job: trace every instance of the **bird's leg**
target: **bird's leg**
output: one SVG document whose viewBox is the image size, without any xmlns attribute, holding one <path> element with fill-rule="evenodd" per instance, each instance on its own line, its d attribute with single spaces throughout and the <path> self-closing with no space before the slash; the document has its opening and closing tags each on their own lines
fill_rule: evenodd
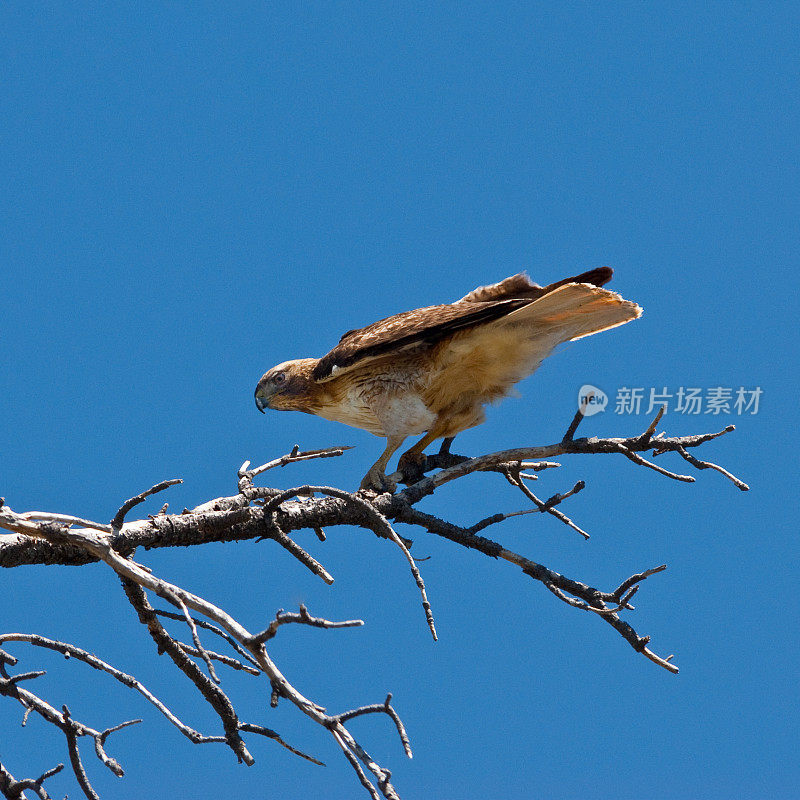
<svg viewBox="0 0 800 800">
<path fill-rule="evenodd" d="M 396 435 L 387 437 L 387 445 L 384 451 L 376 462 L 371 467 L 361 482 L 360 489 L 369 489 L 382 492 L 388 491 L 393 492 L 396 486 L 393 482 L 389 482 L 385 473 L 388 462 L 394 453 L 402 444 L 406 437 Z"/>
<path fill-rule="evenodd" d="M 450 455 L 450 448 L 456 436 L 454 436 L 444 438 L 440 447 L 439 455 Z"/>
<path fill-rule="evenodd" d="M 404 453 L 401 456 L 398 463 L 398 469 L 403 472 L 405 480 L 415 482 L 423 476 L 422 470 L 425 463 L 426 457 L 423 451 L 429 444 L 441 435 L 435 428 L 426 433 L 423 437 Z"/>
</svg>

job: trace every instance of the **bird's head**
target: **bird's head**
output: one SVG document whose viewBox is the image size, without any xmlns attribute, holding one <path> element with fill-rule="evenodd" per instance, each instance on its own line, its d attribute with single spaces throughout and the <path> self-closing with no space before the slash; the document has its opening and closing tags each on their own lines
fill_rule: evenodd
<svg viewBox="0 0 800 800">
<path fill-rule="evenodd" d="M 313 413 L 312 409 L 316 386 L 311 373 L 318 360 L 309 358 L 289 361 L 279 364 L 267 371 L 260 379 L 255 390 L 255 404 L 262 413 L 268 408 L 279 410 L 298 410 Z"/>
</svg>

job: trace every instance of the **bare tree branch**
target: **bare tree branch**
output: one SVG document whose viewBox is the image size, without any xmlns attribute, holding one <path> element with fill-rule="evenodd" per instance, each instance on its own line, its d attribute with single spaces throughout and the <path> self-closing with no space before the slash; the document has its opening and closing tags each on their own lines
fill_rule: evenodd
<svg viewBox="0 0 800 800">
<path fill-rule="evenodd" d="M 0 762 L 0 793 L 8 800 L 20 800 L 26 791 L 34 791 L 41 800 L 51 800 L 50 796 L 42 785 L 44 781 L 62 771 L 65 766 L 61 763 L 45 772 L 36 779 L 30 779 L 16 780 L 6 768 Z"/>
<path fill-rule="evenodd" d="M 589 534 L 576 525 L 570 518 L 555 508 L 558 503 L 582 490 L 585 486 L 584 482 L 578 482 L 568 493 L 555 495 L 545 502 L 536 497 L 524 483 L 519 466 L 511 465 L 506 469 L 504 473 L 508 481 L 519 488 L 521 492 L 537 506 L 537 510 L 543 513 L 549 513 L 580 534 L 586 539 L 590 538 Z"/>
<path fill-rule="evenodd" d="M 110 524 L 111 528 L 115 530 L 121 529 L 126 515 L 132 508 L 141 503 L 148 497 L 162 491 L 168 487 L 182 483 L 182 479 L 171 479 L 159 483 L 153 486 L 149 489 L 127 500 L 119 509 Z"/>
<path fill-rule="evenodd" d="M 678 447 L 677 452 L 687 461 L 698 469 L 712 469 L 719 472 L 728 478 L 742 491 L 749 491 L 749 486 L 731 473 L 720 466 L 711 462 L 702 461 L 686 451 L 685 447 Z M 658 450 L 653 454 L 656 455 L 664 451 Z"/>
<path fill-rule="evenodd" d="M 310 616 L 305 606 L 300 604 L 300 613 L 285 612 L 281 609 L 276 614 L 275 618 L 265 630 L 253 637 L 253 644 L 264 644 L 275 636 L 279 627 L 284 624 L 291 623 L 305 624 L 314 627 L 333 629 L 333 628 L 358 627 L 365 623 L 361 620 L 348 620 L 336 622 Z"/>
<path fill-rule="evenodd" d="M 105 739 L 111 733 L 141 720 L 126 722 L 103 731 L 99 731 L 73 719 L 66 704 L 62 706 L 62 711 L 58 712 L 54 707 L 30 691 L 18 686 L 20 682 L 38 677 L 46 673 L 42 671 L 32 672 L 9 676 L 3 663 L 0 667 L 0 694 L 17 700 L 26 710 L 26 714 L 32 710 L 62 731 L 66 739 L 71 764 L 77 780 L 86 797 L 94 800 L 97 796 L 89 781 L 82 762 L 77 740 L 84 735 L 93 738 L 98 757 L 118 778 L 124 774 L 120 765 L 105 753 L 104 747 Z"/>
<path fill-rule="evenodd" d="M 654 464 L 639 454 L 653 449 L 653 457 L 673 451 L 697 470 L 717 470 L 743 491 L 749 487 L 721 466 L 696 458 L 688 452 L 734 430 L 732 425 L 716 433 L 679 437 L 656 434 L 663 407 L 641 435 L 625 438 L 574 438 L 586 410 L 581 407 L 571 421 L 562 440 L 551 445 L 517 448 L 471 458 L 450 453 L 450 439 L 413 476 L 396 473 L 389 478 L 408 486 L 397 494 L 353 493 L 328 486 L 302 485 L 287 489 L 254 486 L 254 477 L 299 461 L 342 456 L 347 447 L 302 451 L 296 446 L 290 453 L 251 469 L 248 461 L 237 472 L 238 494 L 213 499 L 180 514 L 168 514 L 166 504 L 157 515 L 125 522 L 128 512 L 149 497 L 179 482 L 178 478 L 159 483 L 123 503 L 109 524 L 59 513 L 37 511 L 18 513 L 0 501 L 0 526 L 11 533 L 0 535 L 0 566 L 9 568 L 27 564 L 83 564 L 102 561 L 119 576 L 128 601 L 160 652 L 165 652 L 217 714 L 223 732 L 205 736 L 180 720 L 138 680 L 79 647 L 32 634 L 12 633 L 0 634 L 0 693 L 19 702 L 27 715 L 34 712 L 64 732 L 72 769 L 85 796 L 95 798 L 77 744 L 84 735 L 93 740 L 98 759 L 117 776 L 123 769 L 105 750 L 107 736 L 139 721 L 133 719 L 99 731 L 73 719 L 65 704 L 60 712 L 22 685 L 44 674 L 40 669 L 10 675 L 6 669 L 18 661 L 1 646 L 19 641 L 68 655 L 136 690 L 193 743 L 225 743 L 245 765 L 255 763 L 241 735 L 254 734 L 271 738 L 293 753 L 318 765 L 323 762 L 286 743 L 277 732 L 260 724 L 241 721 L 216 672 L 214 662 L 243 674 L 267 677 L 271 706 L 284 698 L 315 723 L 329 731 L 371 798 L 398 798 L 389 770 L 375 762 L 345 726 L 351 719 L 377 713 L 387 715 L 394 724 L 407 757 L 412 757 L 409 739 L 390 698 L 334 715 L 298 690 L 287 679 L 265 649 L 282 624 L 298 624 L 328 629 L 362 626 L 362 620 L 332 621 L 311 615 L 302 604 L 298 613 L 280 610 L 263 631 L 253 633 L 219 606 L 160 577 L 130 557 L 139 548 L 180 546 L 251 539 L 271 539 L 327 583 L 334 580 L 324 567 L 289 535 L 295 531 L 310 530 L 324 543 L 326 530 L 343 525 L 360 527 L 396 544 L 409 564 L 433 638 L 437 637 L 425 584 L 410 549 L 413 543 L 397 534 L 392 523 L 409 525 L 495 559 L 511 563 L 570 607 L 593 613 L 616 630 L 635 650 L 671 673 L 679 671 L 669 657 L 660 657 L 621 615 L 635 610 L 631 602 L 645 579 L 666 569 L 665 564 L 631 575 L 611 591 L 603 591 L 555 571 L 480 534 L 486 528 L 516 515 L 549 514 L 588 539 L 588 534 L 558 507 L 586 486 L 581 480 L 569 490 L 542 501 L 526 484 L 542 471 L 559 467 L 552 457 L 575 454 L 622 454 L 627 460 L 681 482 L 695 480 Z M 476 472 L 500 473 L 534 505 L 527 510 L 493 514 L 467 527 L 436 517 L 416 507 L 419 502 L 451 482 Z M 61 769 L 62 764 L 37 778 L 18 781 L 0 765 L 0 789 L 5 797 L 20 798 L 26 790 L 47 798 L 43 783 Z M 235 657 L 207 649 L 200 639 L 200 629 L 211 632 L 234 650 Z M 178 641 L 161 623 L 164 618 L 182 622 L 188 626 L 193 644 Z M 154 609 L 147 593 L 161 597 L 176 610 Z M 207 676 L 194 659 L 206 664 Z"/>
<path fill-rule="evenodd" d="M 241 656 L 255 666 L 258 667 L 258 662 L 231 636 L 227 632 L 203 619 L 192 617 L 194 624 L 198 627 L 211 631 L 224 640 Z M 163 617 L 178 620 L 184 620 L 183 614 L 159 609 L 153 609 L 155 614 Z"/>
</svg>

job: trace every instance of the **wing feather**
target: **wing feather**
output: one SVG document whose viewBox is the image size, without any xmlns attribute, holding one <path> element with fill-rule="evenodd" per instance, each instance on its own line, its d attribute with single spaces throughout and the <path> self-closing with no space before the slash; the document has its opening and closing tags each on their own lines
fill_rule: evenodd
<svg viewBox="0 0 800 800">
<path fill-rule="evenodd" d="M 400 314 L 381 320 L 366 327 L 349 332 L 330 352 L 320 359 L 313 373 L 314 379 L 318 381 L 329 379 L 345 370 L 392 353 L 398 353 L 419 347 L 428 347 L 460 330 L 493 321 L 518 309 L 531 301 L 524 299 L 511 299 L 484 303 L 458 303 L 428 307 Z"/>
<path fill-rule="evenodd" d="M 484 302 L 494 300 L 516 298 L 527 298 L 534 301 L 565 284 L 572 283 L 585 283 L 601 286 L 610 281 L 613 275 L 613 270 L 608 267 L 601 267 L 553 283 L 544 287 L 532 282 L 526 274 L 522 273 L 511 276 L 497 283 L 477 288 L 469 293 L 458 302 Z"/>
<path fill-rule="evenodd" d="M 427 350 L 457 333 L 491 324 L 536 305 L 542 298 L 578 281 L 583 285 L 592 284 L 596 287 L 610 280 L 613 271 L 607 267 L 603 267 L 542 287 L 532 282 L 525 274 L 514 275 L 495 284 L 477 288 L 460 300 L 448 305 L 438 305 L 406 312 L 383 319 L 363 328 L 351 330 L 344 334 L 337 345 L 319 361 L 313 372 L 313 379 L 323 382 L 352 369 L 388 355 L 406 353 L 415 350 Z"/>
</svg>

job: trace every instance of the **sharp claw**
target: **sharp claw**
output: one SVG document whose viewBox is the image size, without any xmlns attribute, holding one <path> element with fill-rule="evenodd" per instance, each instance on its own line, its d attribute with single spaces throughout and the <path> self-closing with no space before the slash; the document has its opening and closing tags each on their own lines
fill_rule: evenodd
<svg viewBox="0 0 800 800">
<path fill-rule="evenodd" d="M 361 482 L 360 489 L 373 491 L 379 493 L 386 493 L 384 492 L 394 493 L 397 487 L 395 482 L 388 479 L 388 478 L 383 472 L 370 470 Z"/>
<path fill-rule="evenodd" d="M 400 458 L 398 464 L 398 470 L 403 473 L 403 483 L 409 484 L 417 482 L 424 477 L 424 468 L 427 461 L 427 457 L 424 453 L 406 452 Z"/>
</svg>

